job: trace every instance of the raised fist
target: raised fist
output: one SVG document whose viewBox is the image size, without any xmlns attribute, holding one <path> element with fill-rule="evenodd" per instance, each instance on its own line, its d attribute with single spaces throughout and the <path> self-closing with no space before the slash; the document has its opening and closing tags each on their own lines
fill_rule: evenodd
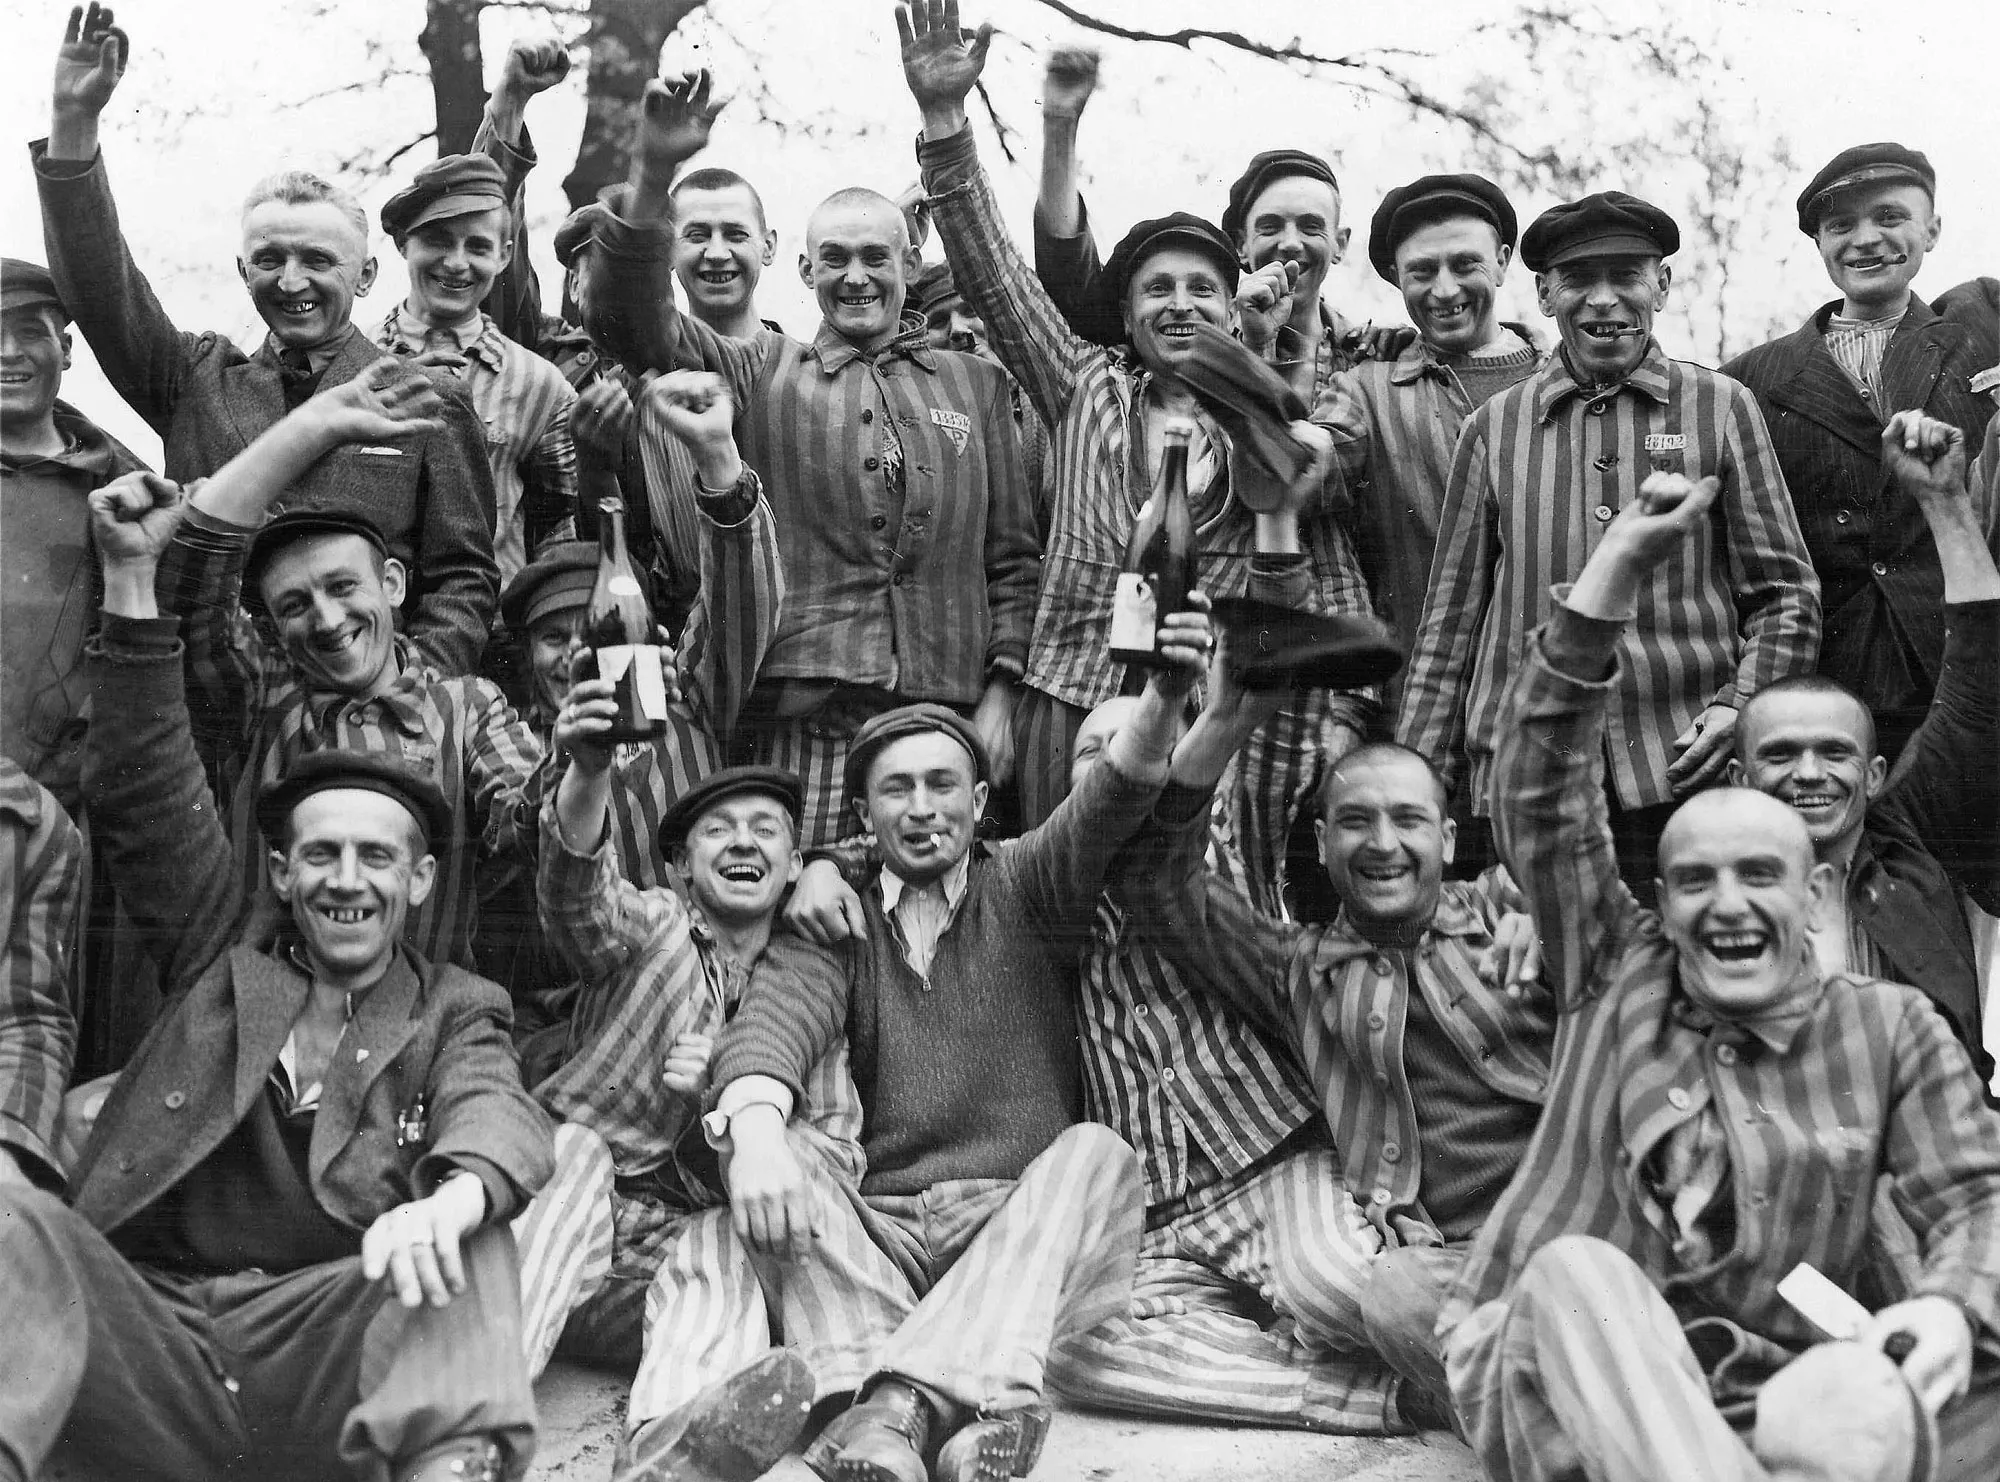
<svg viewBox="0 0 2000 1482">
<path fill-rule="evenodd" d="M 171 481 L 149 472 L 131 472 L 97 489 L 88 496 L 95 544 L 107 567 L 155 564 L 162 555 L 183 515 L 183 490 Z"/>
<path fill-rule="evenodd" d="M 1097 87 L 1100 55 L 1094 48 L 1080 45 L 1063 45 L 1051 51 L 1045 65 L 1042 106 L 1045 117 L 1078 118 Z"/>
<path fill-rule="evenodd" d="M 532 39 L 517 39 L 510 45 L 498 87 L 525 99 L 562 83 L 570 69 L 569 52 L 561 41 L 552 36 Z"/>
</svg>

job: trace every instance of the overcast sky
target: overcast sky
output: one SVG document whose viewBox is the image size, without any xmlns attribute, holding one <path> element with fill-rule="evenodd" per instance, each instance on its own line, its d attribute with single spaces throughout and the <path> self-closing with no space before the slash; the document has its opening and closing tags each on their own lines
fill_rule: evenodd
<svg viewBox="0 0 2000 1482">
<path fill-rule="evenodd" d="M 363 144 L 392 147 L 426 128 L 430 101 L 413 40 L 424 17 L 421 0 L 141 0 L 116 7 L 134 39 L 134 62 L 105 126 L 106 156 L 134 251 L 182 327 L 216 329 L 251 343 L 261 331 L 233 274 L 236 206 L 252 179 L 289 164 L 333 172 Z M 1923 0 L 1897 5 L 1749 0 L 1683 0 L 1669 7 L 1608 0 L 1601 8 L 1613 21 L 1665 17 L 1714 46 L 1700 82 L 1740 105 L 1753 102 L 1787 134 L 1805 173 L 1849 144 L 1892 137 L 1928 152 L 1939 172 L 1944 235 L 1918 286 L 1931 295 L 1974 274 L 2000 274 L 2000 106 L 1995 106 L 2000 7 L 1987 0 Z M 1105 79 L 1082 136 L 1086 191 L 1106 246 L 1135 217 L 1178 207 L 1219 216 L 1227 184 L 1250 152 L 1281 143 L 1316 149 L 1336 162 L 1357 241 L 1329 294 L 1355 317 L 1401 318 L 1400 304 L 1365 264 L 1366 219 L 1384 188 L 1422 171 L 1456 166 L 1456 141 L 1441 127 L 1284 68 L 1202 47 L 1192 53 L 1106 42 Z M 782 240 L 760 304 L 798 333 L 814 318 L 794 268 L 805 212 L 832 188 L 862 182 L 893 193 L 914 178 L 915 111 L 899 79 L 891 7 L 880 0 L 718 0 L 668 44 L 669 68 L 713 60 L 738 98 L 719 125 L 710 161 L 736 167 L 762 185 Z M 1491 65 L 1491 45 L 1465 40 L 1470 26 L 1505 7 L 1448 0 L 1417 6 L 1313 0 L 1096 0 L 1099 13 L 1143 26 L 1220 25 L 1330 53 L 1393 45 L 1431 54 L 1413 66 L 1446 85 Z M 1041 51 L 1070 34 L 1066 22 L 1031 0 L 995 0 L 987 14 L 1003 28 L 989 76 L 995 107 L 1021 134 L 1018 164 L 1006 164 L 981 119 L 981 148 L 1015 222 L 1024 227 L 1039 143 L 1035 108 Z M 1787 225 L 1801 177 L 1771 191 L 1760 228 L 1766 245 L 1735 279 L 1750 312 L 1796 320 L 1827 295 L 1812 245 Z M 0 43 L 18 81 L 0 97 L 0 129 L 22 143 L 47 131 L 46 70 L 69 7 L 35 0 L 0 0 Z M 582 119 L 581 80 L 537 102 L 529 118 L 547 164 L 532 184 L 538 260 L 555 271 L 546 244 Z M 1595 77 L 1507 78 L 1513 106 L 1568 120 L 1584 100 L 1637 100 L 1630 69 L 1608 54 Z M 0 171 L 0 247 L 9 256 L 42 257 L 34 191 L 24 147 Z M 159 445 L 102 384 L 81 345 L 65 395 L 151 457 Z M 401 295 L 401 265 L 384 239 L 382 280 L 358 316 L 371 329 Z M 486 36 L 490 75 L 524 13 L 490 13 Z M 358 184 L 370 213 L 430 152 L 424 145 L 388 179 Z M 1534 318 L 1531 281 L 1517 272 L 1502 298 L 1507 317 Z M 412 69 L 412 75 L 338 92 L 387 68 Z M 1602 180 L 1643 195 L 1657 181 Z M 1518 200 L 1523 223 L 1548 200 Z"/>
</svg>

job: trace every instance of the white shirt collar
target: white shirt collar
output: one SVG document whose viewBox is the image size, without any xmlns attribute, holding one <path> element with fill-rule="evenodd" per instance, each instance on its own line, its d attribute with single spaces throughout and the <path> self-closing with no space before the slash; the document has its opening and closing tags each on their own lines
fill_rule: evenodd
<svg viewBox="0 0 2000 1482">
<path fill-rule="evenodd" d="M 940 878 L 947 907 L 954 913 L 961 902 L 968 882 L 971 853 L 969 848 L 965 855 Z M 883 908 L 887 914 L 894 916 L 905 891 L 923 888 L 912 886 L 885 863 L 879 873 L 879 886 Z"/>
</svg>

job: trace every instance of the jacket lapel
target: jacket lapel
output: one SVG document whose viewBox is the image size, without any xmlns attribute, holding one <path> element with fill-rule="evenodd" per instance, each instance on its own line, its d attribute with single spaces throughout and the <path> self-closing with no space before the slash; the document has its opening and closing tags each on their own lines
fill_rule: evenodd
<svg viewBox="0 0 2000 1482">
<path fill-rule="evenodd" d="M 330 1164 L 353 1138 L 371 1087 L 423 1024 L 419 1011 L 425 987 L 406 949 L 399 951 L 383 980 L 357 1001 L 354 1015 L 326 1073 L 309 1153 L 309 1174 L 316 1188 Z"/>
<path fill-rule="evenodd" d="M 349 336 L 323 375 L 319 384 L 323 388 L 339 385 L 353 379 L 376 361 L 383 358 L 387 354 L 357 327 L 351 326 Z"/>
<path fill-rule="evenodd" d="M 230 951 L 231 977 L 237 1023 L 237 1056 L 232 1104 L 233 1123 L 240 1123 L 263 1088 L 311 989 L 306 976 L 247 946 L 238 946 Z"/>
<path fill-rule="evenodd" d="M 239 440 L 239 449 L 248 445 L 285 416 L 287 412 L 274 349 L 268 339 L 253 357 L 224 368 L 219 376 L 224 405 Z"/>
<path fill-rule="evenodd" d="M 1789 338 L 1787 361 L 1793 372 L 1789 379 L 1771 388 L 1770 400 L 1805 417 L 1874 458 L 1879 455 L 1880 419 L 1864 400 L 1825 346 L 1822 329 L 1828 309 L 1824 308 Z"/>
<path fill-rule="evenodd" d="M 1905 315 L 1886 351 L 1882 372 L 1884 396 L 1887 412 L 1925 408 L 1938 382 L 1946 351 L 1946 325 L 1927 304 L 1913 296 Z"/>
</svg>

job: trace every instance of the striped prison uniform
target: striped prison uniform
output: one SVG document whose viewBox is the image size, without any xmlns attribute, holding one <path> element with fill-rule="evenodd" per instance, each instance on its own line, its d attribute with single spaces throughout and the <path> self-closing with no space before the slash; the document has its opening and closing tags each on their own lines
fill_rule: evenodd
<svg viewBox="0 0 2000 1482">
<path fill-rule="evenodd" d="M 700 571 L 699 593 L 684 625 L 677 655 L 682 700 L 669 705 L 666 734 L 657 741 L 619 746 L 613 760 L 610 831 L 622 877 L 642 888 L 673 885 L 659 834 L 660 821 L 685 790 L 718 769 L 758 666 L 775 630 L 785 591 L 774 522 L 755 473 L 746 466 L 732 491 L 691 499 L 698 543 L 683 553 Z M 546 999 L 571 977 L 542 942 L 531 858 L 482 871 L 480 956 L 486 975 L 508 987 L 519 1003 L 524 994 Z M 644 396 L 639 404 L 646 443 L 677 442 L 662 423 L 656 396 Z M 546 750 L 551 748 L 555 716 L 538 694 L 531 703 L 528 722 Z"/>
<path fill-rule="evenodd" d="M 719 1035 L 738 1004 L 750 967 L 722 953 L 705 921 L 672 890 L 641 888 L 624 877 L 609 837 L 587 855 L 570 848 L 557 827 L 552 800 L 543 812 L 538 888 L 551 947 L 583 978 L 567 1062 L 535 1089 L 544 1106 L 559 1119 L 557 1175 L 515 1226 L 523 1252 L 524 1336 L 530 1368 L 540 1373 L 574 1316 L 584 1351 L 629 1351 L 639 1333 L 640 1371 L 627 1412 L 629 1426 L 665 1413 L 781 1341 L 804 1350 L 824 1394 L 857 1388 L 874 1348 L 904 1314 L 851 1258 L 780 1288 L 780 1300 L 768 1304 L 747 1250 L 735 1241 L 717 1159 L 699 1127 L 699 1096 L 683 1096 L 664 1085 L 661 1062 L 680 1034 Z M 860 1179 L 862 1114 L 841 1039 L 812 1068 L 791 1138 L 803 1161 L 822 1166 L 836 1197 Z"/>
<path fill-rule="evenodd" d="M 468 363 L 458 376 L 482 425 L 495 494 L 494 552 L 503 587 L 526 565 L 538 538 L 575 513 L 578 497 L 577 456 L 569 425 L 576 394 L 556 366 L 504 337 L 491 317 L 481 312 L 458 326 L 431 326 L 400 304 L 377 330 L 373 342 L 390 353 L 406 358 L 424 354 L 438 335 L 445 336 Z"/>
<path fill-rule="evenodd" d="M 1855 1296 L 1939 1294 L 1962 1306 L 1973 1329 L 1975 1395 L 1944 1409 L 1947 1432 L 1973 1403 L 1989 1423 L 2000 1362 L 2000 1115 L 1986 1109 L 1965 1051 L 1916 989 L 1846 974 L 1822 978 L 1808 950 L 1797 969 L 1802 981 L 1781 1011 L 1746 1023 L 1709 1019 L 1679 988 L 1675 949 L 1617 876 L 1608 829 L 1601 738 L 1619 679 L 1581 656 L 1610 650 L 1612 625 L 1559 608 L 1529 644 L 1495 763 L 1499 839 L 1542 936 L 1542 973 L 1564 1018 L 1543 1119 L 1439 1317 L 1455 1401 L 1469 1437 L 1491 1476 L 1544 1477 L 1542 1459 L 1577 1454 L 1591 1477 L 1762 1476 L 1727 1432 L 1747 1425 L 1760 1387 L 1820 1334 L 1776 1294 L 1776 1282 L 1803 1261 Z M 1870 1216 L 1882 1177 L 1921 1254 L 1912 1281 L 1885 1262 Z M 1684 1174 L 1674 1150 L 1696 1126 L 1721 1151 L 1717 1166 Z M 1630 1302 L 1626 1286 L 1655 1289 L 1665 1312 Z M 1683 1193 L 1706 1200 L 1690 1230 L 1679 1206 Z M 1622 1263 L 1596 1257 L 1598 1241 L 1622 1252 Z M 1616 1320 L 1591 1322 L 1609 1303 Z"/>
<path fill-rule="evenodd" d="M 1550 612 L 1552 585 L 1573 581 L 1612 520 L 1654 470 L 1722 480 L 1716 510 L 1683 550 L 1660 565 L 1640 599 L 1640 617 L 1622 639 L 1617 696 L 1605 732 L 1613 798 L 1624 811 L 1669 803 L 1672 744 L 1710 704 L 1737 706 L 1775 678 L 1812 670 L 1819 643 L 1819 590 L 1762 415 L 1747 389 L 1714 371 L 1666 357 L 1654 340 L 1639 367 L 1617 387 L 1594 394 L 1574 379 L 1561 353 L 1530 379 L 1491 399 L 1473 413 L 1457 443 L 1417 647 L 1406 675 L 1396 738 L 1431 758 L 1484 817 L 1507 689 L 1522 664 L 1529 632 Z M 1462 754 L 1471 776 L 1458 776 Z"/>
<path fill-rule="evenodd" d="M 1073 331 L 1006 230 L 969 129 L 918 146 L 924 185 L 953 274 L 970 308 L 984 319 L 993 351 L 1023 388 L 1052 435 L 1051 525 L 1042 564 L 1042 584 L 1016 729 L 1024 825 L 1039 822 L 1067 788 L 1068 754 L 1047 749 L 1074 736 L 1082 713 L 1118 693 L 1119 670 L 1105 657 L 1115 581 L 1136 513 L 1152 490 L 1145 431 L 1149 374 Z M 1248 585 L 1256 519 L 1231 492 L 1235 459 L 1225 434 L 1199 412 L 1196 419 L 1208 446 L 1221 453 L 1214 479 L 1194 497 L 1201 587 L 1213 597 L 1242 596 Z M 1324 506 L 1303 520 L 1302 540 L 1310 562 L 1309 605 L 1322 612 L 1367 612 L 1367 596 L 1348 538 Z M 1308 752 L 1270 746 L 1259 737 L 1241 766 L 1245 816 L 1292 822 L 1319 780 L 1304 771 Z M 1373 702 L 1359 696 L 1314 692 L 1313 730 L 1340 724 L 1357 734 L 1364 728 Z"/>
<path fill-rule="evenodd" d="M 188 695 L 195 734 L 236 849 L 247 900 L 268 892 L 267 850 L 255 817 L 256 793 L 307 753 L 335 749 L 389 753 L 429 772 L 455 806 L 452 836 L 433 843 L 438 873 L 430 897 L 409 913 L 404 940 L 432 962 L 469 966 L 477 921 L 477 867 L 532 853 L 537 796 L 547 781 L 543 747 L 492 682 L 474 677 L 444 677 L 403 637 L 395 639 L 399 677 L 384 695 L 371 699 L 312 689 L 301 681 L 262 624 L 254 625 L 238 607 L 242 572 L 253 530 L 193 509 L 183 519 L 160 566 L 159 586 L 163 610 L 183 615 Z"/>
<path fill-rule="evenodd" d="M 1097 1124 L 1076 1125 L 1076 962 L 1113 857 L 1143 822 L 1158 791 L 1101 761 L 1047 822 L 998 851 L 974 854 L 960 901 L 921 977 L 906 957 L 901 928 L 872 886 L 859 892 L 868 932 L 833 951 L 793 938 L 776 940 L 758 965 L 738 1015 L 716 1044 L 712 1074 L 721 1110 L 767 1099 L 787 1109 L 800 1093 L 805 1072 L 844 1028 L 866 1117 L 861 1218 L 904 1275 L 915 1309 L 878 1356 L 876 1369 L 933 1386 L 967 1406 L 1006 1406 L 1040 1395 L 1049 1342 L 1123 1311 L 1128 1303 L 1143 1208 L 1136 1156 L 1116 1134 Z"/>
<path fill-rule="evenodd" d="M 23 1174 L 41 1186 L 60 1190 L 65 1173 L 56 1151 L 64 1091 L 71 1073 L 76 1044 L 71 975 L 77 923 L 83 891 L 84 850 L 80 832 L 52 794 L 7 757 L 0 754 L 0 1157 L 11 1156 Z"/>
</svg>

